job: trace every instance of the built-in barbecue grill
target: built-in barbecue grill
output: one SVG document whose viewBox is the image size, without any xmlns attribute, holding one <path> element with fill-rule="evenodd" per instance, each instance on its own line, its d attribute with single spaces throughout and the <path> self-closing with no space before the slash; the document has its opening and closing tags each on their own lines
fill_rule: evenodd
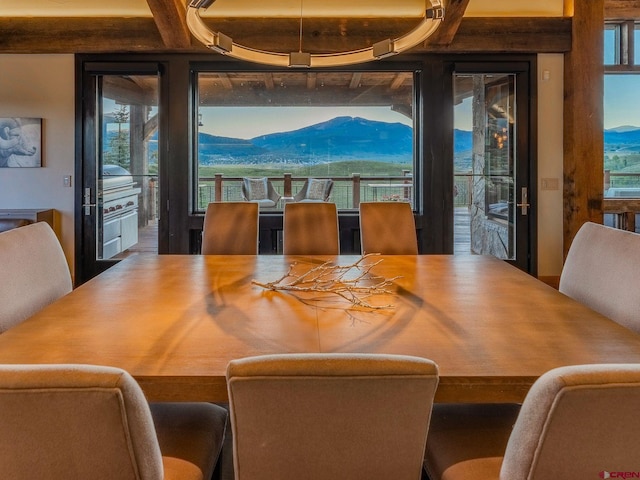
<svg viewBox="0 0 640 480">
<path fill-rule="evenodd" d="M 131 174 L 125 169 L 116 165 L 103 165 L 102 188 L 102 230 L 101 253 L 100 258 L 105 259 L 111 258 L 126 250 L 138 242 L 138 197 L 141 191 L 136 185 Z"/>
</svg>

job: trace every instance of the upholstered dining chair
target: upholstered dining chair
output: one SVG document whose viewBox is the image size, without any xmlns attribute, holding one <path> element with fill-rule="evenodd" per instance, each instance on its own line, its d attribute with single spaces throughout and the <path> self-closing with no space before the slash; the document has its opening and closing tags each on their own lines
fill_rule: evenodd
<svg viewBox="0 0 640 480">
<path fill-rule="evenodd" d="M 265 176 L 260 178 L 243 178 L 241 189 L 242 196 L 245 201 L 254 202 L 258 204 L 262 208 L 272 208 L 276 206 L 281 197 L 281 195 L 276 191 L 271 182 Z"/>
<path fill-rule="evenodd" d="M 420 479 L 432 403 L 438 380 L 437 366 L 430 360 L 414 357 L 373 354 L 279 354 L 232 360 L 227 368 L 227 380 L 233 441 L 235 480 L 307 479 L 312 480 L 358 479 L 377 480 Z"/>
<path fill-rule="evenodd" d="M 117 368 L 88 365 L 1 365 L 0 370 L 0 468 L 2 478 L 17 480 L 47 479 L 60 480 L 211 480 L 223 440 L 228 416 L 224 408 L 209 403 L 161 403 L 149 405 L 136 381 L 125 371 Z"/>
<path fill-rule="evenodd" d="M 544 480 L 555 478 L 578 480 L 589 478 L 609 478 L 603 473 L 612 469 L 618 472 L 637 471 L 640 454 L 638 405 L 640 405 L 640 364 L 609 364 L 571 366 L 554 369 L 541 376 L 530 389 L 518 414 L 515 409 L 497 416 L 501 408 L 493 409 L 485 405 L 456 405 L 438 404 L 434 406 L 426 452 L 425 467 L 431 480 L 475 480 L 479 479 Z"/>
<path fill-rule="evenodd" d="M 288 255 L 339 255 L 339 236 L 337 208 L 335 203 L 323 202 L 317 203 L 285 203 L 283 225 L 283 254 Z"/>
<path fill-rule="evenodd" d="M 72 282 L 69 268 L 59 241 L 52 229 L 46 222 L 39 222 L 9 230 L 0 234 L 0 333 L 24 320 L 72 290 Z"/>
<path fill-rule="evenodd" d="M 205 213 L 202 240 L 202 255 L 258 255 L 259 209 L 258 203 L 248 202 L 214 202 L 209 204 Z"/>
<path fill-rule="evenodd" d="M 386 255 L 418 255 L 418 248 L 415 222 L 411 205 L 406 202 L 361 202 L 359 207 L 360 215 L 360 233 L 362 254 L 378 253 Z"/>
<path fill-rule="evenodd" d="M 559 291 L 630 329 L 640 334 L 640 295 L 638 289 L 640 282 L 640 234 L 612 228 L 591 222 L 587 222 L 579 229 L 570 246 L 560 277 Z"/>
<path fill-rule="evenodd" d="M 309 178 L 305 182 L 300 190 L 296 194 L 293 199 L 294 202 L 325 202 L 329 201 L 334 183 L 332 179 L 324 179 Z"/>
</svg>

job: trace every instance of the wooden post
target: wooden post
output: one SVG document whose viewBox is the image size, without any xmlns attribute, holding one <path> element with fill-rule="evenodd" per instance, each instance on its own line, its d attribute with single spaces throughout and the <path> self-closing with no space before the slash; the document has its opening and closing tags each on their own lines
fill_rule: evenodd
<svg viewBox="0 0 640 480">
<path fill-rule="evenodd" d="M 603 30 L 604 26 L 604 0 L 566 0 L 565 11 L 568 15 L 573 14 L 572 27 L 572 49 L 565 56 L 564 99 L 564 196 L 563 244 L 565 257 L 576 233 L 583 223 L 590 221 L 603 223 L 603 210 L 604 162 L 603 158 L 604 142 L 603 136 L 604 52 Z"/>
<path fill-rule="evenodd" d="M 218 173 L 216 174 L 215 175 L 215 201 L 218 202 L 222 201 L 222 182 L 223 174 Z"/>
<path fill-rule="evenodd" d="M 360 200 L 360 189 L 361 181 L 359 173 L 352 173 L 352 208 L 359 208 Z"/>
<path fill-rule="evenodd" d="M 283 190 L 284 190 L 283 196 L 286 197 L 292 197 L 292 174 L 290 173 L 284 173 L 284 186 Z"/>
</svg>

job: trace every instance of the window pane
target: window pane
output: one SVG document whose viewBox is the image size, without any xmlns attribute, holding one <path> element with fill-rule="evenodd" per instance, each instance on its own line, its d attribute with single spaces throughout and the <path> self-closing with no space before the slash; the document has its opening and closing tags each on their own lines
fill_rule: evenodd
<svg viewBox="0 0 640 480">
<path fill-rule="evenodd" d="M 619 36 L 620 26 L 618 25 L 606 24 L 604 32 L 604 65 L 612 65 L 619 64 Z"/>
<path fill-rule="evenodd" d="M 326 178 L 334 181 L 330 200 L 337 203 L 339 209 L 357 209 L 359 201 L 383 200 L 394 201 L 413 201 L 412 175 L 414 167 L 413 72 L 286 72 L 200 73 L 198 77 L 198 121 L 196 206 L 201 210 L 218 195 L 222 201 L 242 201 L 242 177 L 268 177 L 277 193 L 288 198 L 299 193 L 307 178 Z M 282 199 L 270 208 L 282 209 Z M 285 174 L 291 174 L 291 182 L 285 181 Z"/>
<path fill-rule="evenodd" d="M 605 131 L 604 140 L 605 197 L 640 197 L 640 75 L 624 74 L 626 75 L 605 75 L 604 118 Z"/>
</svg>

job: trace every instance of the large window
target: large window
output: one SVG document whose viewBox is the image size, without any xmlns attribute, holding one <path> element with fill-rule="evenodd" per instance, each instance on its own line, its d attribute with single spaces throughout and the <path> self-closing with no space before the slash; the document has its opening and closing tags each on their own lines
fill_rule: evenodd
<svg viewBox="0 0 640 480">
<path fill-rule="evenodd" d="M 195 143 L 196 165 L 194 192 L 196 210 L 202 211 L 210 201 L 237 201 L 243 199 L 243 178 L 267 178 L 280 199 L 269 210 L 281 210 L 284 202 L 297 195 L 309 178 L 333 180 L 330 200 L 343 210 L 357 209 L 360 201 L 382 200 L 414 202 L 413 177 L 415 160 L 414 141 L 414 71 L 310 72 L 202 72 L 197 75 L 197 106 L 194 110 L 197 138 Z"/>
<path fill-rule="evenodd" d="M 605 172 L 604 193 L 605 198 L 640 198 L 640 69 L 638 41 L 639 24 L 632 22 L 609 23 L 605 25 L 605 53 L 604 58 L 605 68 L 604 91 L 604 168 Z"/>
</svg>

